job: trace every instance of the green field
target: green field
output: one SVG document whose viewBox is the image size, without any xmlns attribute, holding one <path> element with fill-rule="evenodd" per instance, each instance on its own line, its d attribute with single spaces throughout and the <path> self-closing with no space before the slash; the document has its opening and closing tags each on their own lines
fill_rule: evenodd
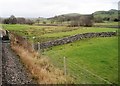
<svg viewBox="0 0 120 86">
<path fill-rule="evenodd" d="M 118 41 L 117 37 L 107 37 L 105 38 L 100 38 L 84 39 L 80 41 L 76 41 L 76 42 L 63 45 L 50 48 L 47 49 L 42 52 L 42 54 L 46 56 L 55 66 L 61 68 L 63 71 L 63 57 L 66 57 L 67 69 L 67 74 L 69 74 L 75 79 L 75 83 L 89 83 L 87 84 L 94 83 L 118 83 L 117 79 L 118 77 L 118 62 Z M 70 36 L 77 34 L 83 33 L 94 32 L 107 32 L 116 31 L 119 29 L 113 28 L 109 28 L 91 27 L 76 27 L 58 26 L 45 26 L 27 25 L 23 25 L 15 24 L 16 25 L 7 24 L 9 25 L 3 24 L 3 28 L 14 32 L 22 36 L 28 37 L 28 38 L 29 41 L 33 41 L 32 36 L 37 37 L 33 40 L 36 42 L 42 42 L 51 40 L 65 37 Z M 98 23 L 102 25 L 104 25 L 102 24 L 108 25 L 108 23 Z M 118 23 L 110 23 L 109 24 L 115 25 Z"/>
<path fill-rule="evenodd" d="M 63 69 L 63 57 L 66 57 L 67 71 L 70 74 L 75 78 L 75 82 L 78 83 L 86 83 L 90 84 L 97 83 L 118 83 L 118 38 L 116 37 L 108 37 L 104 38 L 99 38 L 85 39 L 81 41 L 77 41 L 73 43 L 62 45 L 54 47 L 47 49 L 42 53 L 47 56 L 49 56 L 48 57 L 53 64 L 54 62 L 54 65 Z"/>
<path fill-rule="evenodd" d="M 49 34 L 44 34 L 43 37 L 58 37 L 63 38 L 61 37 L 71 36 L 77 34 L 83 33 L 96 32 L 105 32 L 116 31 L 118 29 L 110 28 L 102 28 L 96 27 L 98 28 L 94 27 L 82 27 L 78 29 L 73 31 L 67 32 L 51 33 Z"/>
<path fill-rule="evenodd" d="M 94 32 L 106 32 L 115 31 L 118 29 L 114 28 L 108 28 L 92 27 L 75 27 L 59 26 L 43 26 L 27 25 L 18 25 L 20 24 L 12 25 L 5 25 L 4 23 L 3 28 L 5 29 L 13 31 L 18 34 L 22 36 L 28 37 L 27 38 L 31 41 L 33 40 L 32 37 L 36 37 L 34 41 L 37 42 L 42 42 L 56 39 L 65 37 L 70 36 L 77 34 L 83 33 Z"/>
<path fill-rule="evenodd" d="M 93 25 L 97 25 L 102 26 L 100 25 L 109 26 L 118 26 L 118 22 L 105 22 L 103 23 L 96 23 Z"/>
</svg>

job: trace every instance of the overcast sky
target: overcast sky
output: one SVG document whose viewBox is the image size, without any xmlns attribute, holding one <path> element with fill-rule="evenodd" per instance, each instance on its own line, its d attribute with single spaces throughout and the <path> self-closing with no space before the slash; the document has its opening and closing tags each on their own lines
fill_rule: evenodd
<svg viewBox="0 0 120 86">
<path fill-rule="evenodd" d="M 50 17 L 61 14 L 72 13 L 89 14 L 90 14 L 96 11 L 103 10 L 108 11 L 106 10 L 114 9 L 118 9 L 118 4 L 119 0 L 0 0 L 0 16 L 5 17 L 9 17 L 11 15 L 15 15 L 17 17 Z"/>
</svg>

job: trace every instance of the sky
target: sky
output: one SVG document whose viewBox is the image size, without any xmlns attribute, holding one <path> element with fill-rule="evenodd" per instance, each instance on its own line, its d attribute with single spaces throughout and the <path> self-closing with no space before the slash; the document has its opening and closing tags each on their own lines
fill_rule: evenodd
<svg viewBox="0 0 120 86">
<path fill-rule="evenodd" d="M 119 0 L 0 0 L 0 17 L 10 17 L 8 16 L 13 15 L 17 17 L 46 17 L 46 18 L 55 16 L 56 15 L 71 13 L 89 14 L 93 13 L 93 12 L 102 10 L 107 11 L 111 9 L 118 9 L 118 4 Z"/>
</svg>

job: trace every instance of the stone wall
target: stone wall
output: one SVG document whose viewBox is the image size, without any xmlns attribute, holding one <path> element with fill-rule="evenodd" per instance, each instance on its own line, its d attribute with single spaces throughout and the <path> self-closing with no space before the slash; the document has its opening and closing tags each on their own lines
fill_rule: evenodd
<svg viewBox="0 0 120 86">
<path fill-rule="evenodd" d="M 59 39 L 46 42 L 39 44 L 41 45 L 35 44 L 35 50 L 39 49 L 43 49 L 55 46 L 64 44 L 71 43 L 75 41 L 87 38 L 100 37 L 108 37 L 115 36 L 118 34 L 115 32 L 101 32 L 97 33 L 87 33 L 79 34 L 67 37 Z M 40 48 L 38 48 L 39 45 Z"/>
</svg>

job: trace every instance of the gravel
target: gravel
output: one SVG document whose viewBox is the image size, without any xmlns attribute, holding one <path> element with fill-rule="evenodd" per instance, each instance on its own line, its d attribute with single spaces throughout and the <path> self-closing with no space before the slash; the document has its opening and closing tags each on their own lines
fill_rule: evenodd
<svg viewBox="0 0 120 86">
<path fill-rule="evenodd" d="M 0 86 L 2 85 L 2 45 L 1 36 L 0 39 Z"/>
<path fill-rule="evenodd" d="M 11 50 L 10 45 L 9 43 L 3 43 L 2 46 L 2 70 L 1 72 L 0 70 L 0 75 L 2 71 L 2 83 L 2 84 L 6 86 L 6 85 L 11 84 L 18 84 L 16 85 L 26 84 L 28 86 L 28 85 L 32 85 L 33 86 L 33 84 L 36 84 L 36 82 L 31 79 L 29 75 L 31 74 L 27 73 L 26 69 L 25 68 L 21 62 L 18 56 Z M 1 55 L 0 58 L 1 60 Z M 1 53 L 1 49 L 0 51 Z M 1 65 L 0 67 L 1 69 Z M 1 78 L 1 74 L 0 76 Z"/>
</svg>

